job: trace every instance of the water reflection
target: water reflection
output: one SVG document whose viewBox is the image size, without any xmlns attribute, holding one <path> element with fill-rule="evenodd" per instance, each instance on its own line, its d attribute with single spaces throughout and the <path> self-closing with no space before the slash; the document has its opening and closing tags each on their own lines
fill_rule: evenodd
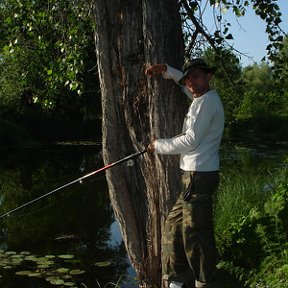
<svg viewBox="0 0 288 288">
<path fill-rule="evenodd" d="M 128 266 L 126 258 L 126 252 L 121 241 L 111 243 L 111 226 L 115 221 L 108 197 L 107 188 L 104 173 L 97 176 L 84 180 L 82 185 L 78 183 L 19 211 L 0 222 L 0 244 L 1 249 L 17 251 L 28 251 L 36 255 L 48 255 L 71 254 L 76 255 L 79 267 L 87 272 L 80 280 L 88 287 L 95 287 L 98 281 L 102 286 L 111 281 L 116 281 L 125 274 Z M 82 176 L 102 166 L 101 156 L 98 147 L 76 146 L 59 146 L 38 150 L 23 151 L 19 155 L 9 150 L 5 155 L 1 154 L 0 175 L 1 203 L 0 210 L 1 214 Z M 1 271 L 3 276 L 0 280 L 0 287 L 17 287 L 20 277 L 9 271 Z M 108 267 L 97 267 L 94 263 L 108 261 L 113 264 Z M 33 280 L 26 277 L 26 281 L 31 287 Z M 20 282 L 23 286 L 23 276 Z"/>
<path fill-rule="evenodd" d="M 0 249 L 19 252 L 26 251 L 38 256 L 68 254 L 75 255 L 76 262 L 71 264 L 75 268 L 87 271 L 79 278 L 72 278 L 78 283 L 84 283 L 88 288 L 102 286 L 110 282 L 116 283 L 119 279 L 133 273 L 127 262 L 126 252 L 119 232 L 119 228 L 113 214 L 108 195 L 104 172 L 89 178 L 85 179 L 82 184 L 78 183 L 60 191 L 0 221 Z M 75 145 L 57 145 L 57 146 L 31 150 L 9 151 L 0 154 L 0 213 L 2 214 L 22 204 L 93 171 L 99 168 L 103 165 L 99 146 Z M 223 143 L 221 150 L 221 168 L 223 172 L 231 167 L 240 167 L 242 172 L 275 167 L 284 161 L 288 149 L 287 144 L 283 143 L 278 145 L 261 145 L 237 143 Z M 3 269 L 0 264 L 0 287 L 10 288 L 27 287 L 52 287 L 48 283 L 41 279 L 17 276 L 15 272 L 28 267 L 20 267 L 9 269 Z M 113 264 L 107 267 L 100 267 L 94 264 L 100 262 Z"/>
</svg>

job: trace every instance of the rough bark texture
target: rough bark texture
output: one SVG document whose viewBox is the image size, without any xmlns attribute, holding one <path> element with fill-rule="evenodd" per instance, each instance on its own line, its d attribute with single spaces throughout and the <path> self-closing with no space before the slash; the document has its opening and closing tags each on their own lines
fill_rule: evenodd
<svg viewBox="0 0 288 288">
<path fill-rule="evenodd" d="M 163 80 L 161 76 L 149 81 L 144 73 L 147 63 L 168 63 L 175 67 L 181 67 L 183 52 L 180 19 L 176 0 L 133 0 L 119 1 L 95 0 L 96 34 L 96 50 L 102 97 L 103 137 L 103 156 L 105 164 L 113 162 L 135 152 L 143 149 L 155 137 L 170 137 L 181 132 L 182 122 L 186 108 L 186 102 L 178 87 L 168 81 Z M 123 165 L 113 167 L 106 172 L 111 202 L 120 225 L 123 237 L 131 262 L 141 281 L 146 284 L 161 285 L 161 228 L 166 215 L 175 199 L 176 193 L 179 189 L 179 178 L 178 157 L 161 157 L 145 154 L 135 160 L 134 166 L 130 167 Z"/>
</svg>

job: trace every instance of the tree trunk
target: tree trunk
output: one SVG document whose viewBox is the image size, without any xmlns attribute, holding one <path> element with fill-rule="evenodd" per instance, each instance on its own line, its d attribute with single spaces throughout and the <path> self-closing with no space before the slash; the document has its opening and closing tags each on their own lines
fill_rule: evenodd
<svg viewBox="0 0 288 288">
<path fill-rule="evenodd" d="M 176 0 L 135 0 L 120 1 L 95 0 L 96 34 L 96 49 L 102 99 L 103 158 L 106 165 L 137 151 L 143 150 L 155 137 L 170 137 L 181 132 L 182 122 L 187 107 L 185 99 L 180 90 L 172 81 L 164 81 L 161 76 L 151 80 L 146 77 L 144 73 L 147 63 L 168 63 L 175 67 L 181 67 L 183 55 L 183 50 L 180 17 Z M 161 285 L 161 231 L 165 217 L 176 197 L 176 193 L 179 189 L 179 172 L 177 156 L 161 157 L 145 154 L 137 159 L 132 167 L 122 164 L 107 170 L 106 174 L 111 202 L 122 233 L 129 257 L 142 285 L 147 284 Z"/>
</svg>

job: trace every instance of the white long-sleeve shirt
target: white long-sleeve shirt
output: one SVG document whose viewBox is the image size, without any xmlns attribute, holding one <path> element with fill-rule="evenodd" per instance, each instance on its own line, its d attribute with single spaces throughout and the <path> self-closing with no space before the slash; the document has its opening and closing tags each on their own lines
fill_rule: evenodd
<svg viewBox="0 0 288 288">
<path fill-rule="evenodd" d="M 159 154 L 180 154 L 180 169 L 187 171 L 215 171 L 219 170 L 219 157 L 218 152 L 224 129 L 224 110 L 220 98 L 215 90 L 211 90 L 199 97 L 193 99 L 191 93 L 189 91 L 186 87 L 183 87 L 183 91 L 187 96 L 193 100 L 186 115 L 183 125 L 182 134 L 169 139 L 157 139 L 155 142 L 155 152 Z M 178 82 L 183 76 L 182 72 L 167 65 L 167 71 L 162 74 L 165 79 L 173 79 L 178 85 Z"/>
</svg>

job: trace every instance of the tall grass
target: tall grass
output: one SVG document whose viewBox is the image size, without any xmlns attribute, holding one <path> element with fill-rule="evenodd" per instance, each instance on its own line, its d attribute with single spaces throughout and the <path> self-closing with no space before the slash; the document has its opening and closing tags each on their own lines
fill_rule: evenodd
<svg viewBox="0 0 288 288">
<path fill-rule="evenodd" d="M 266 200 L 270 195 L 271 191 L 271 187 L 272 175 L 265 169 L 258 171 L 255 170 L 251 167 L 240 168 L 234 167 L 236 168 L 230 168 L 225 171 L 222 171 L 221 176 L 221 180 L 218 192 L 215 196 L 215 207 L 214 211 L 215 225 L 215 233 L 219 243 L 223 237 L 223 232 L 229 229 L 232 223 L 237 223 L 241 217 L 247 215 L 252 208 L 256 207 L 260 209 L 264 204 Z"/>
<path fill-rule="evenodd" d="M 236 168 L 231 170 L 225 171 L 222 176 L 222 182 L 218 192 L 215 198 L 215 231 L 218 248 L 221 258 L 218 267 L 227 271 L 246 283 L 246 287 L 274 287 L 281 288 L 288 287 L 288 238 L 288 170 L 286 166 L 269 173 L 264 170 L 261 172 L 252 170 L 244 172 Z"/>
</svg>

